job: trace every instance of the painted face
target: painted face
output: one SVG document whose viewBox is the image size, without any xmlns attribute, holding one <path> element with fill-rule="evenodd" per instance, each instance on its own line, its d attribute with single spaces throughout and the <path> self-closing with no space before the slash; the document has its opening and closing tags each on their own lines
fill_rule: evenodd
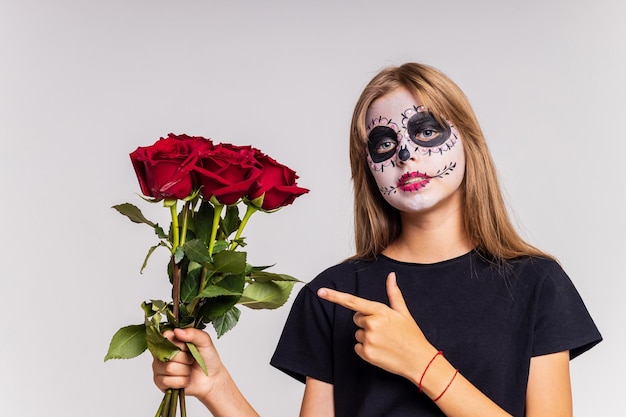
<svg viewBox="0 0 626 417">
<path fill-rule="evenodd" d="M 368 109 L 366 119 L 368 140 L 367 145 L 368 164 L 382 195 L 389 204 L 401 211 L 418 211 L 430 208 L 457 192 L 464 176 L 465 166 L 465 157 L 460 135 L 452 124 L 441 125 L 425 107 L 410 93 L 404 89 L 398 89 L 374 101 Z"/>
</svg>

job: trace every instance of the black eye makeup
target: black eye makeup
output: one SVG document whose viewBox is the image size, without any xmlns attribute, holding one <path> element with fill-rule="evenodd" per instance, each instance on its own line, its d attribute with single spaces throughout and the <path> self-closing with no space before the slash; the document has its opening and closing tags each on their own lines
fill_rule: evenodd
<svg viewBox="0 0 626 417">
<path fill-rule="evenodd" d="M 407 131 L 411 140 L 416 144 L 423 147 L 434 147 L 439 146 L 449 139 L 451 132 L 450 126 L 442 127 L 432 115 L 430 112 L 417 112 L 407 121 Z"/>
<path fill-rule="evenodd" d="M 370 132 L 368 136 L 368 148 L 370 156 L 373 162 L 378 163 L 385 161 L 395 154 L 398 143 L 397 134 L 395 130 L 387 126 L 375 126 Z"/>
</svg>

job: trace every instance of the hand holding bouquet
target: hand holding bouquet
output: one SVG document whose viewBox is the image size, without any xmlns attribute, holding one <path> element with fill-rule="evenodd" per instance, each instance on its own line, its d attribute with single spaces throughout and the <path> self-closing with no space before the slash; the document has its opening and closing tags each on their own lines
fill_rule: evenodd
<svg viewBox="0 0 626 417">
<path fill-rule="evenodd" d="M 161 361 L 171 360 L 180 349 L 162 335 L 165 330 L 179 327 L 204 329 L 209 322 L 215 328 L 218 338 L 236 325 L 240 316 L 238 304 L 254 309 L 275 309 L 286 302 L 297 279 L 291 276 L 267 271 L 268 266 L 253 266 L 248 264 L 242 232 L 251 216 L 258 211 L 273 212 L 289 204 L 309 190 L 298 186 L 296 173 L 253 147 L 214 143 L 206 138 L 171 134 L 148 147 L 140 147 L 130 155 L 145 200 L 153 203 L 160 202 L 169 210 L 171 221 L 168 230 L 145 218 L 140 209 L 128 202 L 113 207 L 134 222 L 148 225 L 156 234 L 158 242 L 149 249 L 141 268 L 142 272 L 152 254 L 159 247 L 167 248 L 171 257 L 166 270 L 172 287 L 172 301 L 150 300 L 143 303 L 144 323 L 122 327 L 113 337 L 104 360 L 133 358 L 148 350 Z M 186 416 L 183 390 L 167 390 L 157 413 L 157 417 L 175 417 L 179 403 L 182 415 Z M 191 353 L 202 368 L 206 368 L 195 346 L 187 344 Z M 240 205 L 245 207 L 244 215 L 240 216 Z"/>
</svg>

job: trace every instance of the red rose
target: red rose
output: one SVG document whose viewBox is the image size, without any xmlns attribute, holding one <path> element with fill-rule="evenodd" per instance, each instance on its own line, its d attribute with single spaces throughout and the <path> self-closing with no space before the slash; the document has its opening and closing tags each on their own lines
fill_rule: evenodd
<svg viewBox="0 0 626 417">
<path fill-rule="evenodd" d="M 258 151 L 250 146 L 237 146 L 229 144 L 218 144 L 210 151 L 203 153 L 200 158 L 198 165 L 194 168 L 198 182 L 201 187 L 201 194 L 205 200 L 210 200 L 212 197 L 221 204 L 232 205 L 240 201 L 242 197 L 247 196 L 251 187 L 260 173 L 260 169 L 255 157 Z"/>
<path fill-rule="evenodd" d="M 189 154 L 195 153 L 200 154 L 206 151 L 212 150 L 214 146 L 212 141 L 203 137 L 199 136 L 189 136 L 185 134 L 177 135 L 171 133 L 168 135 L 168 139 L 172 139 L 179 142 L 182 148 L 187 150 Z"/>
<path fill-rule="evenodd" d="M 213 148 L 212 140 L 201 137 L 193 137 L 186 135 L 175 135 L 170 133 L 167 138 L 161 138 L 151 146 L 145 147 L 138 147 L 130 156 L 136 174 L 143 194 L 157 200 L 168 199 L 182 199 L 190 195 L 197 186 L 194 182 L 192 174 L 193 168 L 199 157 L 200 153 L 205 152 Z"/>
<path fill-rule="evenodd" d="M 251 200 L 255 200 L 263 196 L 263 199 L 258 208 L 267 211 L 275 210 L 292 203 L 299 196 L 308 192 L 310 190 L 297 186 L 296 182 L 298 175 L 291 169 L 279 163 L 270 157 L 259 152 L 256 156 L 257 161 L 262 165 L 261 171 L 248 198 Z"/>
</svg>

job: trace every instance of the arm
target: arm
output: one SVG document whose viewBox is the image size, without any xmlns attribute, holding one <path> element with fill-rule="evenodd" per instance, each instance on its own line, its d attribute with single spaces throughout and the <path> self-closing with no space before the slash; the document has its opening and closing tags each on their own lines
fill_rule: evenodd
<svg viewBox="0 0 626 417">
<path fill-rule="evenodd" d="M 569 352 L 565 351 L 554 354 L 531 358 L 530 373 L 527 395 L 526 417 L 572 417 L 572 405 L 569 372 Z M 492 415 L 508 415 L 498 407 L 460 375 L 455 378 L 463 378 L 462 382 L 457 381 L 456 393 L 447 394 L 452 399 L 444 401 L 443 397 L 438 401 L 441 408 L 448 416 L 465 415 L 470 411 L 475 415 L 487 416 Z M 333 397 L 333 385 L 307 377 L 305 390 L 300 417 L 334 416 Z M 453 368 L 444 366 L 439 371 L 443 371 L 443 377 L 439 383 L 448 384 L 445 379 Z M 430 393 L 431 399 L 436 394 Z M 449 390 L 453 390 L 451 384 Z"/>
<path fill-rule="evenodd" d="M 436 403 L 448 417 L 505 417 L 510 415 L 491 400 L 460 374 L 456 374 L 454 367 L 441 355 L 436 355 L 437 349 L 428 342 L 408 310 L 395 279 L 395 274 L 391 273 L 387 281 L 387 290 L 390 302 L 390 306 L 328 289 L 320 289 L 318 295 L 322 298 L 355 311 L 354 322 L 359 328 L 355 335 L 356 341 L 355 350 L 360 357 L 376 366 L 409 379 Z M 569 390 L 569 374 L 563 371 L 562 354 L 556 354 L 532 359 L 529 380 L 527 402 L 527 417 L 562 416 L 571 416 L 566 405 L 571 397 Z M 564 414 L 553 414 L 556 409 L 563 410 Z"/>
<path fill-rule="evenodd" d="M 333 385 L 328 383 L 317 380 L 307 376 L 304 395 L 300 412 L 300 417 L 317 417 L 321 416 L 328 417 L 334 417 L 334 412 Z"/>
<path fill-rule="evenodd" d="M 569 351 L 560 352 L 531 358 L 526 404 L 526 415 L 529 417 L 540 417 L 544 416 L 559 417 L 571 417 L 573 414 L 572 397 L 569 368 Z"/>
<path fill-rule="evenodd" d="M 175 329 L 174 332 L 166 332 L 165 336 L 182 349 L 171 361 L 164 362 L 154 359 L 153 364 L 154 381 L 158 388 L 164 391 L 169 388 L 184 388 L 186 394 L 198 398 L 209 410 L 216 417 L 229 417 L 234 415 L 242 417 L 258 417 L 258 415 L 242 394 L 229 373 L 222 363 L 209 335 L 199 329 Z M 191 342 L 197 347 L 207 366 L 208 375 L 207 377 L 188 351 L 185 342 Z"/>
<path fill-rule="evenodd" d="M 199 329 L 175 329 L 174 332 L 166 332 L 165 336 L 182 350 L 170 361 L 164 363 L 154 358 L 153 363 L 154 381 L 158 388 L 164 391 L 169 388 L 184 388 L 186 394 L 198 398 L 215 417 L 237 416 L 242 417 L 258 417 L 257 413 L 247 401 L 222 363 L 209 335 Z M 300 417 L 334 417 L 333 385 L 322 381 L 307 377 L 304 395 L 300 413 Z M 187 349 L 185 342 L 190 342 L 196 345 L 207 366 L 208 376 L 204 374 Z"/>
<path fill-rule="evenodd" d="M 569 351 L 564 351 L 558 353 L 531 358 L 530 369 L 526 401 L 526 417 L 573 417 L 569 370 Z M 508 414 L 459 374 L 441 399 L 436 403 L 448 417 L 481 416 L 510 416 Z M 447 383 L 443 375 L 449 375 L 453 368 L 447 361 L 441 361 L 431 376 L 427 374 L 430 379 L 429 384 L 439 385 L 440 390 L 442 385 Z M 432 393 L 426 393 L 432 398 Z"/>
</svg>

